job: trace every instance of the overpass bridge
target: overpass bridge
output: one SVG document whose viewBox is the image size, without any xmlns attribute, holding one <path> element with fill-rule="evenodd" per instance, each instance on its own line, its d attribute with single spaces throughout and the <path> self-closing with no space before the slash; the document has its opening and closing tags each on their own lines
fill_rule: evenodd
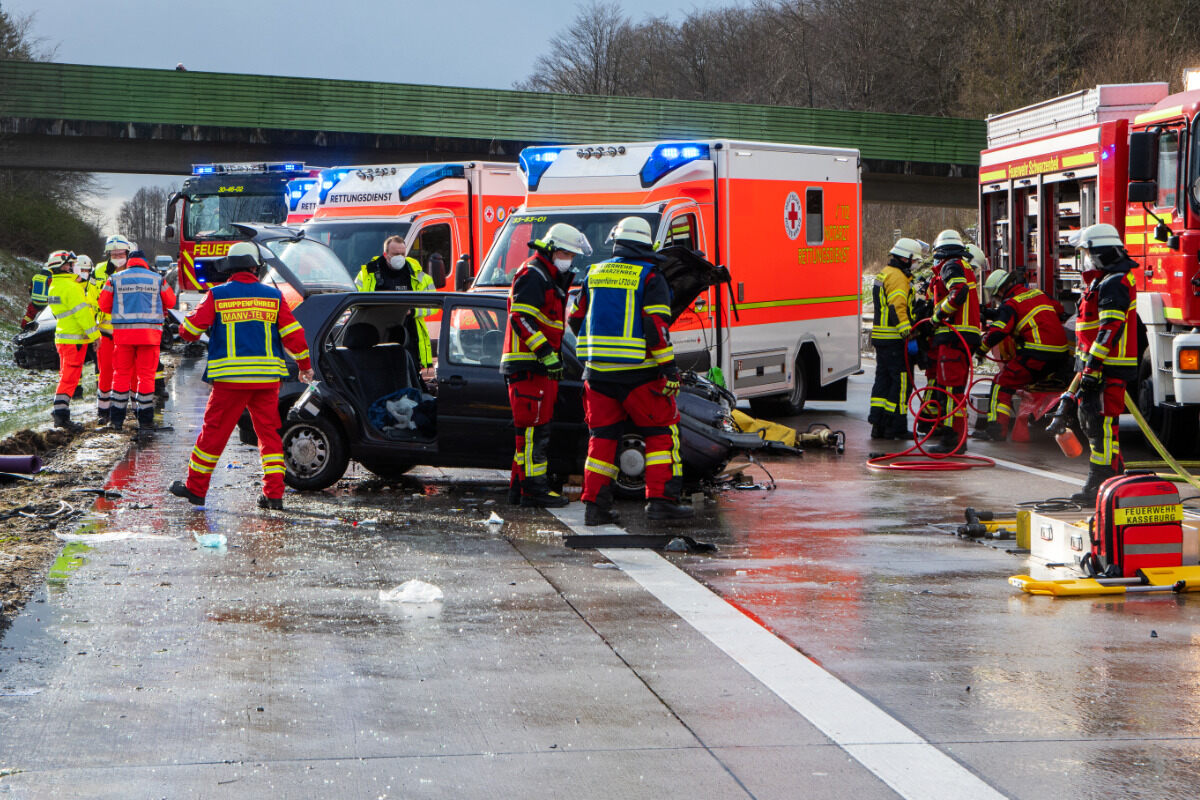
<svg viewBox="0 0 1200 800">
<path fill-rule="evenodd" d="M 187 175 L 193 162 L 292 160 L 324 165 L 470 159 L 514 160 L 525 145 L 716 137 L 859 148 L 863 159 L 864 193 L 866 200 L 975 208 L 979 155 L 985 144 L 984 121 L 896 114 L 639 98 L 553 94 L 517 91 L 0 60 L 0 167 Z"/>
</svg>

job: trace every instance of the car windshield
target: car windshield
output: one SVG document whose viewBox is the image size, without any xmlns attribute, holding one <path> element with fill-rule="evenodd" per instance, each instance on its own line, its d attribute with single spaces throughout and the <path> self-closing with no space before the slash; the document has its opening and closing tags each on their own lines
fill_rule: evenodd
<svg viewBox="0 0 1200 800">
<path fill-rule="evenodd" d="M 637 216 L 646 220 L 653 230 L 657 230 L 661 215 L 656 213 L 641 213 L 631 214 L 627 211 L 612 211 L 589 213 L 549 211 L 530 213 L 520 213 L 510 217 L 496 239 L 481 269 L 475 285 L 479 287 L 510 287 L 515 270 L 532 254 L 526 243 L 540 237 L 555 223 L 568 223 L 585 234 L 594 252 L 590 257 L 575 257 L 575 283 L 581 282 L 588 265 L 611 257 L 612 249 L 611 242 L 606 242 L 610 233 L 620 219 L 629 216 Z"/>
<path fill-rule="evenodd" d="M 332 249 L 348 270 L 356 274 L 361 266 L 377 255 L 382 254 L 382 244 L 389 236 L 396 235 L 403 237 L 408 233 L 411 223 L 395 220 L 336 222 L 310 222 L 302 226 L 307 238 L 318 241 Z"/>
<path fill-rule="evenodd" d="M 350 291 L 355 291 L 354 283 L 345 267 L 333 252 L 322 244 L 305 239 L 275 239 L 264 242 L 265 246 L 288 267 L 306 287 L 320 286 Z"/>
<path fill-rule="evenodd" d="M 215 194 L 188 196 L 186 206 L 184 236 L 190 240 L 244 238 L 231 224 L 238 222 L 247 223 L 278 224 L 284 222 L 289 211 L 283 192 L 265 195 L 241 194 L 221 195 Z"/>
</svg>

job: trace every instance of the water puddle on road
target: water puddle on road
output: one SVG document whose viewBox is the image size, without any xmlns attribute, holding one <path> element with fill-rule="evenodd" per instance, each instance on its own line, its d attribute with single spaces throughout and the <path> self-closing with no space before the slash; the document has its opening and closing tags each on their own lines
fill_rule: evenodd
<svg viewBox="0 0 1200 800">
<path fill-rule="evenodd" d="M 86 555 L 92 548 L 87 544 L 80 542 L 70 542 L 64 546 L 61 552 L 49 569 L 46 581 L 48 589 L 51 595 L 61 594 L 65 591 L 71 575 L 88 561 Z"/>
</svg>

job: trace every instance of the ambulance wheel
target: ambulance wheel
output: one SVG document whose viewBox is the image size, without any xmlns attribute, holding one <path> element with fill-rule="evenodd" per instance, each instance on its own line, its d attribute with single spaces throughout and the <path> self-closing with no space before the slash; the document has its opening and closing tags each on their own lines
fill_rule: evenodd
<svg viewBox="0 0 1200 800">
<path fill-rule="evenodd" d="M 323 417 L 291 423 L 285 428 L 282 435 L 285 470 L 284 480 L 287 484 L 298 490 L 322 490 L 336 483 L 345 473 L 349 460 L 347 443 L 343 433 L 336 424 Z"/>
<path fill-rule="evenodd" d="M 645 442 L 641 434 L 629 432 L 623 435 L 619 441 L 616 460 L 619 473 L 613 484 L 614 496 L 624 499 L 639 499 L 645 497 L 645 477 L 646 455 Z"/>
</svg>

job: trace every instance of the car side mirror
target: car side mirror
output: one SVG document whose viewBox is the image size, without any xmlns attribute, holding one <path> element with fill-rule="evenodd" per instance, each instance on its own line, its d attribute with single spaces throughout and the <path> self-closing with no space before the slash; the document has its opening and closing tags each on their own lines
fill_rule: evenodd
<svg viewBox="0 0 1200 800">
<path fill-rule="evenodd" d="M 463 252 L 460 256 L 455 265 L 455 287 L 456 291 L 467 291 L 470 287 L 473 277 L 471 270 L 471 262 L 469 254 Z"/>
<path fill-rule="evenodd" d="M 167 241 L 171 241 L 175 239 L 176 233 L 176 229 L 174 224 L 166 224 L 164 231 L 164 237 Z"/>
<path fill-rule="evenodd" d="M 441 254 L 434 252 L 427 260 L 427 270 L 432 278 L 435 286 L 438 290 L 444 289 L 447 281 L 447 272 L 444 258 Z"/>
</svg>

